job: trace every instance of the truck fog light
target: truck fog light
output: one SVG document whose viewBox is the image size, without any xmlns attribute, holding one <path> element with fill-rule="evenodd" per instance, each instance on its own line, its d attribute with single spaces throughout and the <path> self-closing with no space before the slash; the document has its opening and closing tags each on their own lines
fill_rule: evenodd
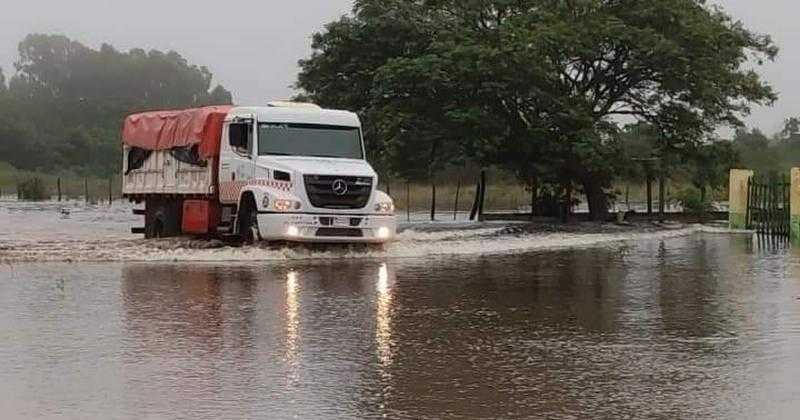
<svg viewBox="0 0 800 420">
<path fill-rule="evenodd" d="M 299 210 L 300 206 L 300 203 L 294 200 L 284 199 L 279 199 L 274 201 L 273 205 L 276 210 L 281 212 L 285 212 L 293 210 Z"/>
<path fill-rule="evenodd" d="M 377 237 L 382 239 L 386 239 L 390 237 L 391 233 L 390 229 L 386 227 L 380 227 L 377 231 Z"/>
<path fill-rule="evenodd" d="M 395 209 L 394 204 L 391 202 L 381 202 L 376 204 L 375 208 L 376 212 L 381 213 L 393 213 Z"/>
<path fill-rule="evenodd" d="M 292 237 L 296 237 L 300 235 L 300 232 L 298 227 L 296 226 L 289 226 L 286 231 L 288 236 Z"/>
</svg>

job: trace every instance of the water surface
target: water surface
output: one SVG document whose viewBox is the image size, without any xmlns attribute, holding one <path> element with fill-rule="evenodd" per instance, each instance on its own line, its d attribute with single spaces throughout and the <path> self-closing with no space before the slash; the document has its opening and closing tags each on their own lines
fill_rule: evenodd
<svg viewBox="0 0 800 420">
<path fill-rule="evenodd" d="M 800 253 L 784 245 L 760 244 L 744 236 L 695 234 L 685 237 L 654 239 L 575 250 L 525 252 L 506 255 L 218 263 L 17 263 L 0 266 L 0 418 L 471 418 L 795 418 L 800 406 Z"/>
</svg>

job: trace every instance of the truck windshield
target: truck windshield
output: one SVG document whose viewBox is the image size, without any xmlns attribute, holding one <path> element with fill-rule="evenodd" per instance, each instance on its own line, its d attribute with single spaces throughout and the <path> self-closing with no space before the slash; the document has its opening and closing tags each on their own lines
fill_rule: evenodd
<svg viewBox="0 0 800 420">
<path fill-rule="evenodd" d="M 262 123 L 259 126 L 258 149 L 259 155 L 300 156 L 358 159 L 363 159 L 363 152 L 361 141 L 360 128 L 352 127 L 306 124 Z"/>
</svg>

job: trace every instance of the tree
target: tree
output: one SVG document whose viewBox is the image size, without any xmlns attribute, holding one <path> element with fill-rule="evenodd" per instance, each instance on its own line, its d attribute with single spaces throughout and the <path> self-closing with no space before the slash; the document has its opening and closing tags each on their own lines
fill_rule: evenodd
<svg viewBox="0 0 800 420">
<path fill-rule="evenodd" d="M 773 59 L 778 51 L 769 37 L 751 32 L 718 8 L 700 0 L 584 0 L 576 2 L 534 0 L 510 2 L 506 0 L 412 2 L 364 0 L 356 3 L 354 14 L 327 27 L 327 32 L 316 35 L 314 55 L 302 63 L 298 84 L 309 96 L 345 104 L 357 101 L 364 114 L 372 117 L 374 108 L 383 110 L 377 116 L 399 115 L 408 120 L 428 121 L 441 125 L 432 131 L 458 135 L 480 159 L 493 160 L 525 175 L 558 172 L 562 183 L 582 185 L 594 220 L 605 218 L 612 181 L 623 170 L 616 120 L 624 116 L 656 126 L 664 153 L 686 153 L 721 124 L 739 126 L 751 103 L 764 104 L 775 101 L 774 91 L 746 66 L 752 56 L 760 61 Z M 426 107 L 416 110 L 408 108 L 409 98 L 425 97 Z M 397 39 L 397 43 L 385 49 L 378 48 L 382 42 Z M 519 171 L 524 162 L 536 169 Z M 367 121 L 372 127 L 381 127 L 381 121 Z M 411 28 L 401 34 L 397 27 Z"/>
<path fill-rule="evenodd" d="M 228 104 L 232 102 L 232 94 L 219 84 L 210 90 L 213 77 L 206 67 L 191 64 L 176 52 L 145 51 L 137 48 L 123 53 L 107 43 L 95 50 L 61 35 L 31 34 L 19 44 L 19 58 L 15 65 L 17 72 L 10 80 L 7 91 L 4 95 L 5 82 L 0 84 L 0 161 L 6 161 L 21 169 L 40 169 L 50 171 L 67 168 L 88 175 L 106 175 L 118 171 L 120 149 L 119 130 L 124 117 L 129 113 L 153 109 L 192 107 L 213 104 Z"/>
<path fill-rule="evenodd" d="M 723 185 L 728 176 L 730 169 L 739 163 L 739 154 L 731 143 L 722 141 L 703 143 L 694 149 L 689 158 L 691 165 L 691 179 L 692 183 L 700 192 L 700 201 L 703 203 L 707 202 L 707 188 L 716 189 Z"/>
<path fill-rule="evenodd" d="M 794 117 L 790 117 L 785 120 L 784 127 L 781 132 L 780 135 L 783 141 L 789 143 L 794 143 L 796 144 L 800 143 L 800 118 Z"/>
</svg>

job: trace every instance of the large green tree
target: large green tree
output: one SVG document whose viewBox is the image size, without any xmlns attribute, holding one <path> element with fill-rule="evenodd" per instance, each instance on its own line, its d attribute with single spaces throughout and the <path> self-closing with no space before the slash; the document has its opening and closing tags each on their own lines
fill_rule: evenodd
<svg viewBox="0 0 800 420">
<path fill-rule="evenodd" d="M 126 114 L 143 110 L 190 107 L 214 104 L 229 104 L 233 101 L 230 92 L 218 85 L 212 89 L 212 75 L 208 68 L 191 64 L 176 52 L 145 51 L 137 48 L 124 53 L 105 43 L 96 50 L 61 35 L 31 34 L 19 44 L 19 58 L 15 64 L 16 72 L 10 79 L 7 94 L 0 93 L 0 159 L 22 169 L 65 170 L 95 175 L 106 175 L 117 171 L 119 163 L 119 129 Z"/>
<path fill-rule="evenodd" d="M 643 121 L 657 128 L 662 153 L 686 153 L 705 140 L 720 124 L 738 126 L 752 103 L 767 104 L 776 99 L 773 91 L 749 66 L 775 57 L 777 50 L 770 38 L 750 31 L 719 8 L 700 0 L 522 0 L 485 0 L 389 1 L 363 0 L 356 3 L 353 15 L 335 22 L 314 37 L 314 54 L 303 62 L 297 86 L 308 96 L 323 103 L 361 110 L 379 140 L 395 138 L 380 128 L 403 126 L 402 121 L 384 125 L 384 120 L 402 118 L 412 124 L 436 124 L 426 131 L 445 134 L 468 145 L 463 149 L 482 161 L 502 164 L 525 176 L 557 174 L 563 183 L 581 185 L 594 219 L 606 217 L 609 188 L 624 166 L 618 126 L 620 119 Z"/>
</svg>

